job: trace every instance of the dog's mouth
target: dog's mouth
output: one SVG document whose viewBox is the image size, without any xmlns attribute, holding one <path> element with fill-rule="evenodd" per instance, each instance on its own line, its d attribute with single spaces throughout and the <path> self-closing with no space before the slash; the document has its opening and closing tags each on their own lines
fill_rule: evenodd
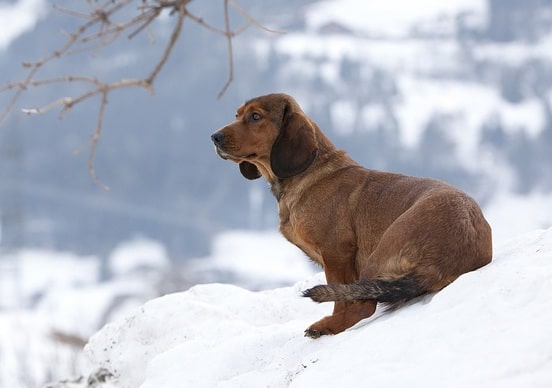
<svg viewBox="0 0 552 388">
<path fill-rule="evenodd" d="M 237 162 L 249 159 L 255 158 L 258 154 L 254 153 L 244 156 L 240 156 L 234 155 L 223 150 L 219 147 L 215 145 L 215 150 L 218 156 L 225 160 L 231 160 Z"/>
<path fill-rule="evenodd" d="M 222 150 L 217 146 L 215 146 L 215 151 L 219 157 L 225 160 L 229 160 L 227 159 L 231 158 L 231 155 L 227 153 Z"/>
</svg>

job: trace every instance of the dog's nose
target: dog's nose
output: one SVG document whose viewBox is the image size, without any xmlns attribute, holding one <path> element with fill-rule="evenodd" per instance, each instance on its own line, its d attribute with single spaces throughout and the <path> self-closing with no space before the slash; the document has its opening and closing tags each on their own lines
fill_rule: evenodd
<svg viewBox="0 0 552 388">
<path fill-rule="evenodd" d="M 215 145 L 220 146 L 224 141 L 225 136 L 223 132 L 219 131 L 218 131 L 211 135 L 211 138 Z"/>
</svg>

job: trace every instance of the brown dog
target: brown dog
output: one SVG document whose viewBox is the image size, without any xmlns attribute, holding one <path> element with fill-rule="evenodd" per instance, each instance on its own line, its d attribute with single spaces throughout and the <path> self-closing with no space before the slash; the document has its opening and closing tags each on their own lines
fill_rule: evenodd
<svg viewBox="0 0 552 388">
<path fill-rule="evenodd" d="M 262 175 L 268 182 L 279 206 L 280 232 L 324 269 L 328 285 L 320 285 L 305 291 L 304 295 L 318 302 L 335 301 L 333 314 L 313 323 L 304 334 L 315 339 L 322 335 L 339 333 L 374 313 L 378 301 L 394 306 L 423 294 L 439 291 L 462 274 L 488 264 L 492 257 L 491 230 L 476 202 L 465 193 L 441 181 L 370 170 L 360 166 L 343 151 L 337 150 L 311 119 L 306 116 L 293 98 L 284 94 L 271 94 L 252 99 L 238 108 L 235 121 L 220 129 L 211 136 L 219 156 L 238 163 L 241 173 L 248 179 L 256 179 Z"/>
</svg>

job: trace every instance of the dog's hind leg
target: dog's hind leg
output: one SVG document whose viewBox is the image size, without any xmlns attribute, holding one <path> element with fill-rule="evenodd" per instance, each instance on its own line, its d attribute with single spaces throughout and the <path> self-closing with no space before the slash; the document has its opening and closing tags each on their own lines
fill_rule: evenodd
<svg viewBox="0 0 552 388">
<path fill-rule="evenodd" d="M 313 338 L 317 338 L 323 335 L 337 334 L 351 327 L 361 320 L 370 317 L 375 312 L 377 302 L 372 300 L 366 301 L 344 302 L 335 302 L 333 314 L 325 317 L 313 324 L 307 329 L 305 331 L 305 336 Z"/>
</svg>

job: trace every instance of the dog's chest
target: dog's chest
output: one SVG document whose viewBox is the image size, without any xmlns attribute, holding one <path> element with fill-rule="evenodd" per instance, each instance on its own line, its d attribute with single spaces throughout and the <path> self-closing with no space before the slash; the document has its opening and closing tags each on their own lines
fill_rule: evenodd
<svg viewBox="0 0 552 388">
<path fill-rule="evenodd" d="M 304 217 L 302 212 L 289 207 L 281 201 L 279 204 L 279 209 L 280 231 L 289 241 L 298 247 L 308 256 L 317 263 L 324 266 L 323 256 L 321 250 L 321 242 L 320 242 L 312 222 L 310 222 L 309 217 Z"/>
</svg>

